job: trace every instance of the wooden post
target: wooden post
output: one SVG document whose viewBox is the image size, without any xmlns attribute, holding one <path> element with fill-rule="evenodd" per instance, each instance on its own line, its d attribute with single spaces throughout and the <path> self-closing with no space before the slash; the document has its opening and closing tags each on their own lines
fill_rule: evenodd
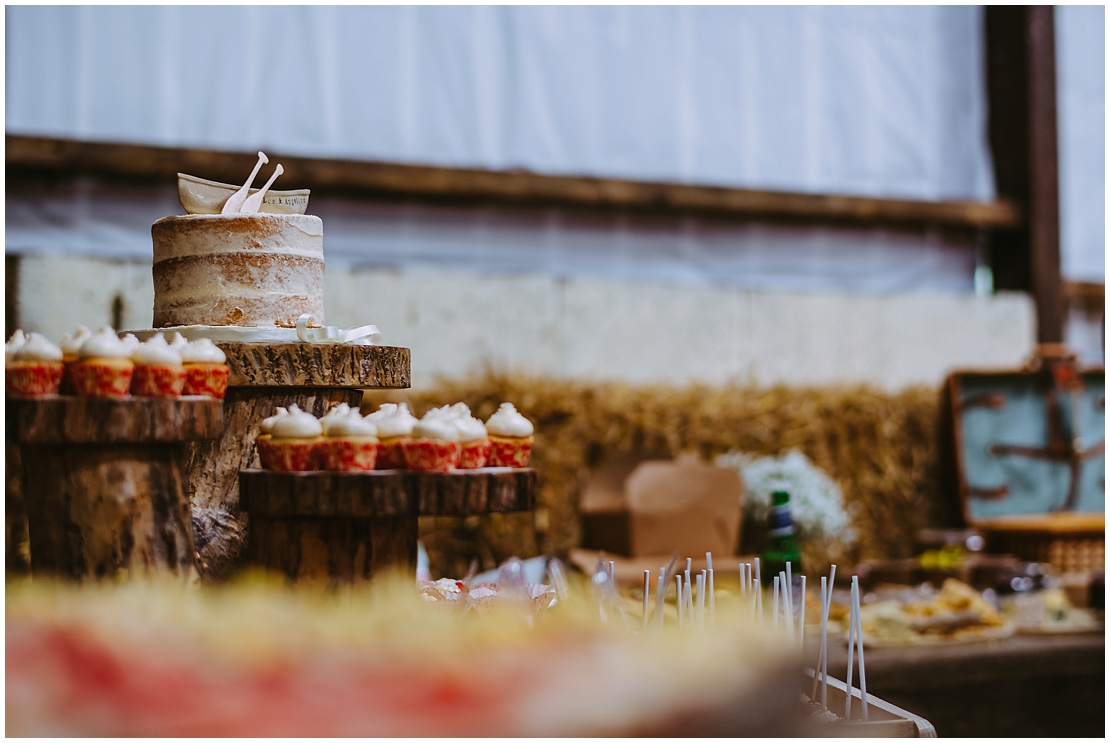
<svg viewBox="0 0 1110 743">
<path fill-rule="evenodd" d="M 1026 206 L 1027 225 L 1016 229 L 1000 229 L 990 235 L 991 264 L 996 289 L 1030 291 L 1037 304 L 1038 342 L 1059 342 L 1063 336 L 1064 312 L 1059 261 L 1058 179 L 1053 9 L 1045 6 L 989 6 L 985 9 L 989 134 L 998 195 Z"/>
<path fill-rule="evenodd" d="M 224 579 L 241 560 L 247 541 L 248 518 L 239 506 L 239 470 L 261 466 L 254 447 L 262 420 L 275 414 L 277 407 L 295 405 L 319 417 L 341 402 L 357 408 L 361 402 L 362 388 L 408 388 L 410 376 L 409 348 L 336 344 L 277 343 L 216 343 L 225 352 L 231 372 L 228 391 L 224 401 L 226 425 L 219 439 L 195 443 L 189 448 L 186 468 L 192 501 L 192 515 L 202 578 Z"/>
<path fill-rule="evenodd" d="M 195 549 L 189 503 L 182 472 L 185 441 L 215 437 L 222 427 L 222 402 L 209 398 L 140 398 L 106 399 L 64 396 L 39 399 L 9 399 L 6 427 L 9 440 L 18 442 L 22 468 L 22 488 L 27 514 L 32 573 L 50 573 L 77 579 L 125 576 L 137 572 L 166 572 L 187 576 L 195 575 Z"/>
</svg>

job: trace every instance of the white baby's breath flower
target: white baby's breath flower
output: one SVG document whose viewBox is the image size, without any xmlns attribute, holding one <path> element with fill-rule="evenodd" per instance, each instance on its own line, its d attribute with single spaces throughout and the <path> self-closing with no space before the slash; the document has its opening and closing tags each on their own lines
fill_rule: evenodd
<svg viewBox="0 0 1110 743">
<path fill-rule="evenodd" d="M 821 539 L 833 539 L 851 543 L 855 538 L 839 487 L 831 478 L 797 450 L 791 450 L 778 457 L 758 457 L 740 452 L 731 452 L 717 457 L 716 462 L 719 466 L 735 468 L 744 480 L 746 491 L 745 512 L 746 518 L 765 521 L 770 506 L 772 493 L 778 489 L 790 493 L 791 512 L 800 535 Z"/>
</svg>

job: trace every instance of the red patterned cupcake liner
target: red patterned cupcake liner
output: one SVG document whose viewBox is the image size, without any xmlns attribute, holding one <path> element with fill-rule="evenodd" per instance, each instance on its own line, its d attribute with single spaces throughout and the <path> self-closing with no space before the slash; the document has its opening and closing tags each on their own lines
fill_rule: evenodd
<svg viewBox="0 0 1110 743">
<path fill-rule="evenodd" d="M 508 467 L 521 468 L 528 465 L 534 437 L 516 438 L 506 438 L 491 436 L 490 440 L 491 446 L 487 466 L 494 467 Z"/>
<path fill-rule="evenodd" d="M 459 460 L 461 445 L 457 442 L 432 439 L 412 439 L 404 445 L 404 454 L 407 467 L 411 470 L 438 472 L 445 472 L 455 469 Z"/>
<path fill-rule="evenodd" d="M 77 362 L 72 368 L 74 381 L 79 394 L 92 397 L 128 397 L 134 372 L 134 366 L 131 362 L 123 363 L 102 362 L 95 360 Z"/>
<path fill-rule="evenodd" d="M 180 365 L 156 365 L 136 364 L 131 385 L 131 395 L 146 397 L 179 397 L 182 393 L 186 379 L 186 373 L 184 367 Z"/>
<path fill-rule="evenodd" d="M 63 360 L 64 365 L 64 369 L 59 388 L 59 394 L 66 395 L 74 395 L 78 394 L 77 388 L 73 376 L 73 367 L 77 361 L 74 360 Z"/>
<path fill-rule="evenodd" d="M 404 435 L 404 437 L 394 437 L 387 439 L 382 439 L 378 450 L 375 468 L 379 470 L 400 469 L 406 469 L 404 446 L 411 438 Z"/>
<path fill-rule="evenodd" d="M 485 466 L 491 449 L 491 444 L 488 438 L 475 441 L 465 442 L 461 444 L 461 451 L 457 467 L 459 469 L 477 469 Z"/>
<path fill-rule="evenodd" d="M 6 393 L 11 396 L 34 397 L 58 394 L 64 368 L 63 362 L 42 361 L 18 361 L 6 367 Z"/>
<path fill-rule="evenodd" d="M 261 461 L 266 469 L 281 472 L 298 472 L 313 471 L 318 469 L 317 458 L 317 448 L 319 444 L 318 440 L 296 439 L 275 439 L 271 438 L 264 440 L 260 438 L 257 443 Z"/>
<path fill-rule="evenodd" d="M 319 468 L 330 471 L 374 471 L 379 449 L 379 443 L 376 439 L 368 438 L 354 438 L 350 439 L 336 438 L 328 438 L 317 445 L 317 457 Z"/>
<path fill-rule="evenodd" d="M 185 381 L 182 394 L 205 396 L 221 399 L 225 398 L 230 372 L 228 365 L 217 363 L 189 363 L 184 365 L 185 373 Z"/>
</svg>

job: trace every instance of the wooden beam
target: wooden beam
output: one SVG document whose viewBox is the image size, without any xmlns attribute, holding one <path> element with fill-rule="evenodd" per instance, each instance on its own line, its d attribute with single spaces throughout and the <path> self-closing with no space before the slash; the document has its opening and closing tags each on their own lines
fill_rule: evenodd
<svg viewBox="0 0 1110 743">
<path fill-rule="evenodd" d="M 365 198 L 463 203 L 486 203 L 528 206 L 543 205 L 579 208 L 711 215 L 741 221 L 792 221 L 870 226 L 878 224 L 918 228 L 931 225 L 979 230 L 1018 228 L 1025 220 L 1017 202 L 1003 198 L 994 202 L 905 200 L 795 193 L 597 178 L 541 175 L 528 172 L 446 168 L 365 161 L 307 158 L 268 153 L 272 161 L 280 161 L 285 168 L 284 184 L 290 188 L 309 188 L 318 192 L 351 194 Z M 9 177 L 39 173 L 84 174 L 169 181 L 181 172 L 230 183 L 239 183 L 255 163 L 256 153 L 117 144 L 10 135 L 6 136 L 6 164 Z"/>
<path fill-rule="evenodd" d="M 1028 31 L 1029 109 L 1030 193 L 1028 203 L 1028 220 L 1030 236 L 1030 266 L 1033 292 L 1037 308 L 1039 342 L 1062 342 L 1065 318 L 1062 281 L 1060 271 L 1058 174 L 1054 9 L 1050 6 L 1033 6 L 1028 9 Z"/>
</svg>

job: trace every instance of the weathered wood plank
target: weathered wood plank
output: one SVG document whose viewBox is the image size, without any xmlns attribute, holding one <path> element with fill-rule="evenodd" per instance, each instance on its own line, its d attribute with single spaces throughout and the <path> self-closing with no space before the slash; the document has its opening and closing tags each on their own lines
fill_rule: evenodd
<svg viewBox="0 0 1110 743">
<path fill-rule="evenodd" d="M 286 473 L 255 469 L 240 471 L 240 509 L 255 515 L 269 518 L 290 517 L 331 517 L 372 518 L 411 515 L 463 516 L 487 513 L 528 511 L 535 507 L 536 472 L 531 469 L 485 468 L 439 473 L 386 470 L 366 472 L 320 472 Z"/>
<path fill-rule="evenodd" d="M 133 397 L 114 399 L 73 396 L 54 396 L 34 399 L 7 398 L 6 431 L 9 440 L 23 444 L 97 444 L 151 442 L 180 442 L 214 437 L 221 432 L 223 425 L 223 401 L 205 397 L 157 398 Z"/>
<path fill-rule="evenodd" d="M 1021 209 L 1014 201 L 921 201 L 797 193 L 598 178 L 542 175 L 527 172 L 448 168 L 347 160 L 302 158 L 270 153 L 271 160 L 281 160 L 289 183 L 316 191 L 347 193 L 361 197 L 468 203 L 500 203 L 525 206 L 546 205 L 596 209 L 711 215 L 731 220 L 778 220 L 865 225 L 884 224 L 909 226 L 940 225 L 978 229 L 1018 228 L 1025 220 Z M 175 181 L 178 171 L 236 184 L 258 159 L 255 152 L 229 152 L 6 135 L 6 160 L 9 180 L 18 175 L 47 172 L 84 173 L 152 180 Z"/>
<path fill-rule="evenodd" d="M 262 387 L 307 387 L 404 389 L 410 387 L 410 349 L 401 347 L 336 344 L 216 342 L 226 355 L 230 369 L 229 386 Z"/>
</svg>

